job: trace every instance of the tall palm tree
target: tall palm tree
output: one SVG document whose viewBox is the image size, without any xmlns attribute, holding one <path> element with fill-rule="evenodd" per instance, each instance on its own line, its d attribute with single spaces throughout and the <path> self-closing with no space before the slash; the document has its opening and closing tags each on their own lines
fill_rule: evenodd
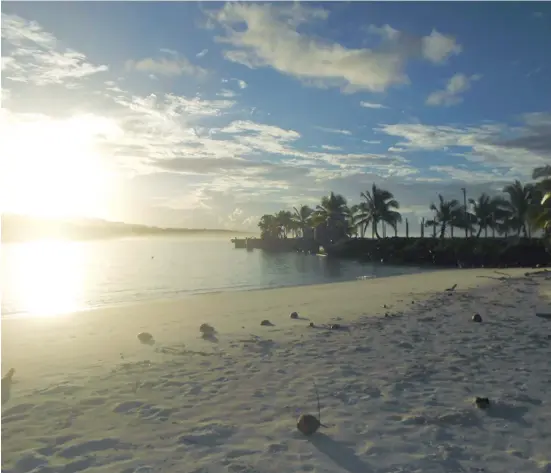
<svg viewBox="0 0 551 473">
<path fill-rule="evenodd" d="M 440 238 L 444 238 L 447 229 L 453 226 L 464 227 L 465 223 L 463 207 L 459 203 L 458 199 L 453 199 L 449 201 L 444 200 L 442 195 L 438 193 L 439 200 L 438 205 L 431 204 L 430 208 L 434 213 L 433 219 L 428 220 L 425 222 L 425 226 L 440 226 Z"/>
<path fill-rule="evenodd" d="M 261 238 L 279 238 L 281 234 L 281 229 L 278 220 L 275 215 L 269 214 L 264 214 L 260 219 L 258 225 L 261 231 Z"/>
<path fill-rule="evenodd" d="M 400 207 L 398 202 L 394 197 L 392 193 L 373 184 L 372 189 L 361 193 L 361 197 L 365 200 L 363 210 L 364 210 L 363 219 L 358 223 L 365 225 L 371 223 L 373 231 L 377 238 L 381 238 L 378 232 L 378 225 L 380 222 L 388 224 L 395 229 L 397 225 L 402 219 L 401 214 L 396 210 Z"/>
<path fill-rule="evenodd" d="M 359 230 L 360 237 L 364 239 L 366 231 L 369 222 L 365 223 L 365 217 L 367 213 L 365 201 L 359 204 L 355 204 L 350 207 L 350 211 L 349 220 L 350 226 L 354 228 L 353 233 L 357 235 Z"/>
<path fill-rule="evenodd" d="M 508 196 L 505 207 L 509 214 L 504 221 L 504 226 L 516 232 L 519 237 L 522 232 L 524 237 L 528 237 L 528 220 L 533 213 L 532 198 L 535 193 L 535 189 L 533 185 L 529 184 L 523 185 L 519 180 L 515 180 L 515 182 L 506 186 L 503 190 Z"/>
<path fill-rule="evenodd" d="M 334 194 L 332 191 L 329 196 L 325 196 L 321 199 L 321 203 L 316 207 L 315 214 L 313 215 L 315 223 L 325 223 L 331 237 L 337 237 L 346 234 L 348 228 L 347 219 L 350 213 L 350 210 L 347 205 L 347 201 L 345 197 L 339 194 Z"/>
<path fill-rule="evenodd" d="M 287 238 L 289 232 L 295 228 L 294 224 L 293 215 L 290 211 L 285 210 L 281 210 L 276 214 L 276 218 L 282 232 L 283 238 Z"/>
<path fill-rule="evenodd" d="M 468 199 L 472 207 L 472 214 L 474 222 L 478 227 L 477 238 L 479 238 L 483 230 L 487 236 L 487 228 L 494 229 L 498 228 L 498 223 L 507 217 L 507 203 L 503 197 L 491 197 L 485 193 L 483 193 L 476 199 Z"/>
<path fill-rule="evenodd" d="M 306 236 L 305 235 L 305 230 L 310 227 L 311 223 L 311 218 L 313 213 L 313 209 L 307 205 L 303 205 L 298 208 L 293 207 L 294 213 L 292 219 L 297 229 L 300 230 L 302 237 Z"/>
</svg>

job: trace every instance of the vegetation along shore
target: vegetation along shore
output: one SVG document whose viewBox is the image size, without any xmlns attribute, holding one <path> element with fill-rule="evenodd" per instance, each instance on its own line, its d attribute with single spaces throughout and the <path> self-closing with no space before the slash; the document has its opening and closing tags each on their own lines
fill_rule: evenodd
<svg viewBox="0 0 551 473">
<path fill-rule="evenodd" d="M 465 188 L 463 203 L 455 199 L 447 200 L 439 193 L 437 201 L 430 204 L 431 217 L 421 220 L 421 224 L 405 221 L 405 235 L 398 236 L 397 225 L 403 221 L 399 203 L 391 192 L 375 185 L 361 194 L 361 203 L 350 205 L 344 196 L 332 193 L 322 198 L 320 204 L 313 208 L 306 205 L 262 216 L 258 224 L 262 236 L 248 246 L 270 250 L 322 251 L 331 256 L 346 257 L 386 263 L 470 267 L 493 266 L 497 267 L 547 265 L 551 263 L 549 223 L 551 219 L 551 200 L 546 198 L 551 189 L 551 165 L 534 169 L 531 182 L 524 184 L 518 180 L 504 187 L 502 195 L 492 195 L 484 193 L 475 198 L 467 198 Z M 410 232 L 419 232 L 419 237 L 410 237 Z"/>
</svg>

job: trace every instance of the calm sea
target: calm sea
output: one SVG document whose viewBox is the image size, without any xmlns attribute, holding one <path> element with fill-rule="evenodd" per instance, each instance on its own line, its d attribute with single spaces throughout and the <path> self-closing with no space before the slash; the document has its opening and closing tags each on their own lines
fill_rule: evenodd
<svg viewBox="0 0 551 473">
<path fill-rule="evenodd" d="M 141 238 L 80 242 L 45 241 L 1 245 L 2 298 L 2 316 L 27 315 L 47 315 L 154 299 L 177 298 L 200 293 L 303 285 L 381 277 L 420 272 L 419 268 L 386 266 L 328 259 L 320 256 L 291 253 L 270 254 L 257 250 L 234 249 L 228 238 Z"/>
</svg>

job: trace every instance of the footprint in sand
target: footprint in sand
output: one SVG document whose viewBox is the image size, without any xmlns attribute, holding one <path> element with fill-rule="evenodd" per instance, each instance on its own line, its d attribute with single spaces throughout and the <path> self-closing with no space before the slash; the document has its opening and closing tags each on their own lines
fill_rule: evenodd
<svg viewBox="0 0 551 473">
<path fill-rule="evenodd" d="M 194 445 L 212 447 L 221 445 L 234 434 L 236 428 L 227 425 L 211 424 L 202 427 L 193 431 L 189 434 L 185 434 L 179 437 L 178 443 L 188 445 Z"/>
</svg>

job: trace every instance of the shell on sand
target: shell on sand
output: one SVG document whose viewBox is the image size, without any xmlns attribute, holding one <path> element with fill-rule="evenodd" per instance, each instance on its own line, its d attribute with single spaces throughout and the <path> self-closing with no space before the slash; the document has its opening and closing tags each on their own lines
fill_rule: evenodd
<svg viewBox="0 0 551 473">
<path fill-rule="evenodd" d="M 138 340 L 143 343 L 148 343 L 152 341 L 153 340 L 153 336 L 150 333 L 146 332 L 142 332 L 137 335 Z"/>
<path fill-rule="evenodd" d="M 298 319 L 298 314 L 297 312 L 293 312 L 290 314 L 290 318 L 293 319 Z"/>
<path fill-rule="evenodd" d="M 308 414 L 304 414 L 299 417 L 297 424 L 297 429 L 306 436 L 314 434 L 318 430 L 321 425 L 319 420 L 315 416 Z"/>
<path fill-rule="evenodd" d="M 478 408 L 482 409 L 486 409 L 490 407 L 490 402 L 488 398 L 478 397 L 475 398 L 475 403 Z"/>
<path fill-rule="evenodd" d="M 481 318 L 480 314 L 476 313 L 472 316 L 472 321 L 477 322 L 482 322 L 482 318 Z"/>
<path fill-rule="evenodd" d="M 201 325 L 199 329 L 202 334 L 207 335 L 207 336 L 212 335 L 215 333 L 215 328 L 210 325 L 205 323 Z"/>
</svg>

